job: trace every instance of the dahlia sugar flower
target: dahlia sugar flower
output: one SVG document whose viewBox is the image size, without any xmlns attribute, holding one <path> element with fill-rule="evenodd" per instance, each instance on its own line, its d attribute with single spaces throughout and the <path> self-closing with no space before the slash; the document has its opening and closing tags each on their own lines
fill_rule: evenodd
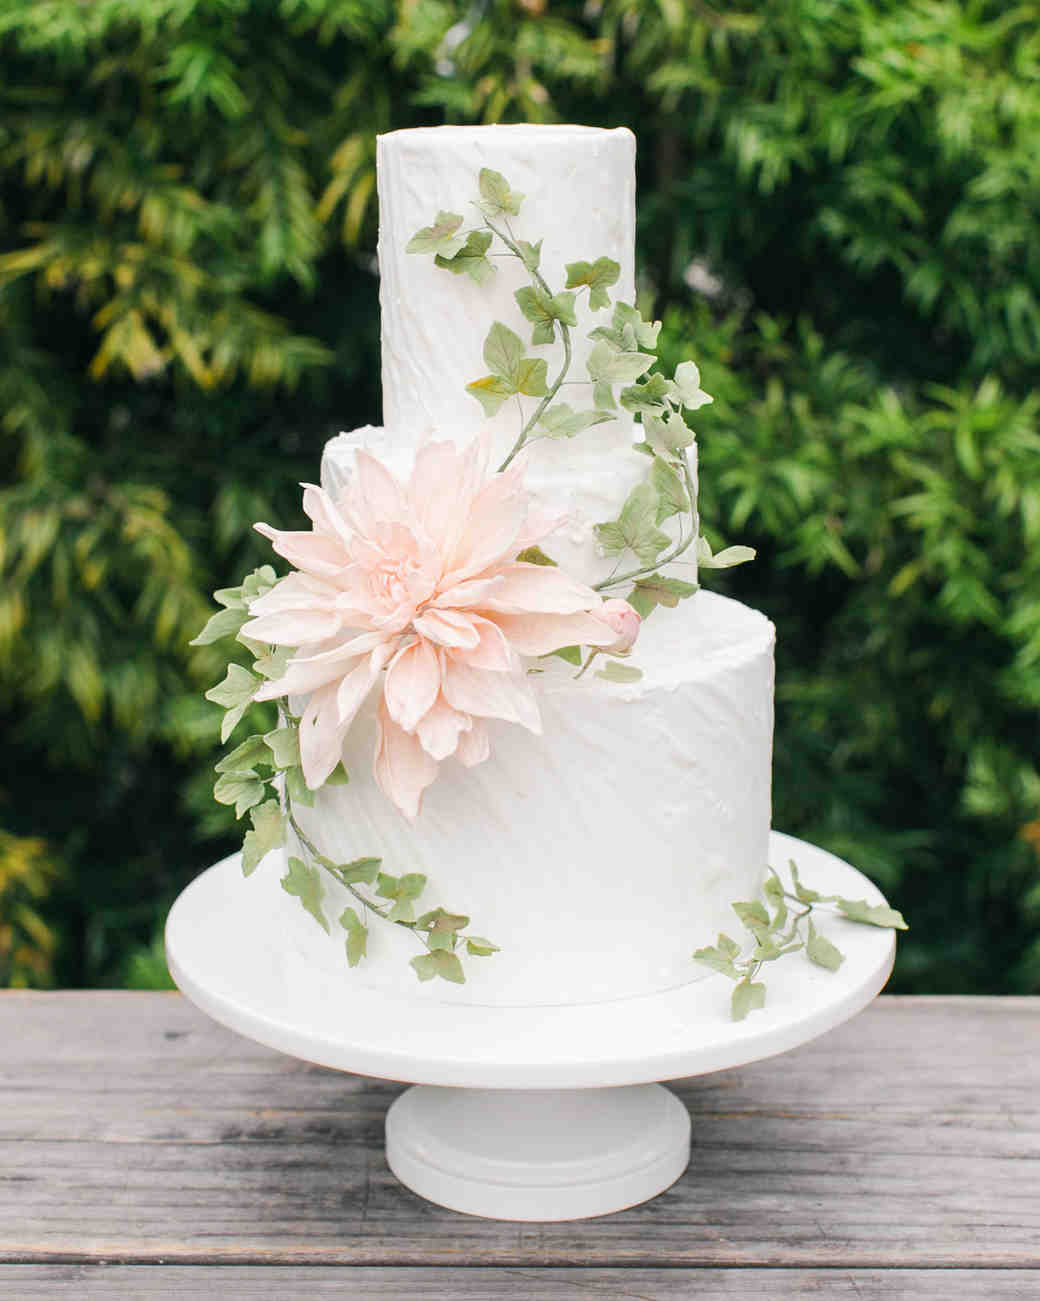
<svg viewBox="0 0 1040 1301">
<path fill-rule="evenodd" d="M 379 683 L 378 734 L 373 770 L 380 788 L 407 817 L 414 818 L 441 761 L 453 756 L 469 767 L 488 757 L 489 743 L 483 720 L 498 717 L 540 733 L 539 709 L 521 657 L 543 655 L 568 645 L 611 646 L 619 634 L 599 613 L 604 603 L 595 591 L 555 567 L 518 561 L 517 555 L 542 539 L 560 522 L 532 517 L 519 466 L 488 476 L 488 442 L 479 438 L 462 451 L 449 442 L 429 442 L 419 450 L 408 484 L 401 484 L 379 461 L 360 449 L 345 494 L 336 502 L 321 488 L 305 484 L 303 506 L 314 527 L 308 532 L 282 532 L 259 523 L 255 526 L 296 569 L 251 605 L 243 633 L 256 641 L 297 648 L 283 676 L 264 685 L 257 699 L 306 696 L 300 727 L 301 766 L 309 789 L 318 789 L 338 764 L 347 732 L 367 696 Z"/>
</svg>

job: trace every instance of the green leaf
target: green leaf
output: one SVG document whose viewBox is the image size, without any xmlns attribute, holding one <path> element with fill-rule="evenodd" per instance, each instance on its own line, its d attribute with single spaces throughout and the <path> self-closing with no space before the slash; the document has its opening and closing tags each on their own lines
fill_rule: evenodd
<svg viewBox="0 0 1040 1301">
<path fill-rule="evenodd" d="M 288 861 L 288 873 L 281 881 L 281 886 L 289 895 L 299 898 L 302 905 L 326 933 L 330 933 L 328 923 L 320 906 L 324 892 L 318 869 L 307 864 L 297 857 L 290 857 Z"/>
<path fill-rule="evenodd" d="M 513 380 L 516 374 L 517 368 L 524 354 L 524 345 L 521 339 L 516 333 L 500 322 L 495 321 L 492 325 L 485 340 L 483 351 L 483 357 L 491 372 L 508 380 Z"/>
<path fill-rule="evenodd" d="M 599 380 L 593 384 L 593 399 L 594 407 L 605 412 L 617 411 L 617 404 L 614 397 L 611 382 L 604 380 Z"/>
<path fill-rule="evenodd" d="M 221 728 L 221 742 L 225 743 L 243 716 L 260 684 L 260 679 L 246 669 L 236 664 L 230 664 L 224 679 L 205 693 L 205 698 L 224 707 L 226 711 Z"/>
<path fill-rule="evenodd" d="M 610 384 L 620 383 L 631 384 L 645 373 L 655 361 L 654 355 L 637 352 L 619 352 L 603 341 L 595 344 L 588 357 L 587 370 L 592 381 L 600 381 Z M 597 398 L 596 405 L 600 405 Z"/>
<path fill-rule="evenodd" d="M 679 452 L 694 443 L 694 435 L 678 412 L 669 409 L 664 416 L 647 412 L 643 413 L 642 423 L 646 440 L 656 456 L 670 462 L 677 458 Z"/>
<path fill-rule="evenodd" d="M 761 940 L 768 934 L 770 927 L 770 920 L 767 910 L 759 900 L 733 902 L 731 906 L 743 925 L 754 935 L 757 940 Z"/>
<path fill-rule="evenodd" d="M 766 988 L 764 984 L 751 982 L 749 978 L 745 977 L 734 988 L 731 1000 L 731 1016 L 734 1021 L 741 1021 L 752 1011 L 762 1009 L 765 1004 Z"/>
<path fill-rule="evenodd" d="M 712 397 L 700 389 L 700 374 L 696 365 L 691 360 L 678 365 L 675 374 L 675 386 L 681 402 L 684 407 L 689 410 L 696 410 L 713 401 Z"/>
<path fill-rule="evenodd" d="M 830 971 L 837 971 L 844 960 L 844 956 L 838 948 L 825 937 L 816 932 L 811 917 L 808 924 L 808 940 L 806 946 L 807 957 L 814 963 Z"/>
<path fill-rule="evenodd" d="M 771 923 L 770 929 L 774 933 L 782 929 L 787 922 L 788 911 L 783 884 L 775 873 L 769 868 L 770 873 L 764 885 L 764 893 L 775 911 Z"/>
<path fill-rule="evenodd" d="M 575 666 L 580 666 L 582 662 L 582 654 L 580 646 L 570 646 L 561 648 L 551 653 L 556 656 Z"/>
<path fill-rule="evenodd" d="M 466 386 L 467 391 L 480 402 L 487 417 L 494 416 L 506 400 L 516 392 L 510 382 L 499 376 L 487 376 L 470 383 Z"/>
<path fill-rule="evenodd" d="M 325 787 L 343 786 L 349 784 L 349 774 L 340 760 L 324 783 Z"/>
<path fill-rule="evenodd" d="M 610 659 L 603 668 L 597 671 L 596 676 L 611 682 L 621 684 L 632 683 L 640 680 L 643 676 L 642 670 L 634 666 L 624 664 L 615 659 Z"/>
<path fill-rule="evenodd" d="M 443 908 L 437 908 L 419 918 L 417 924 L 419 928 L 428 929 L 427 942 L 430 949 L 439 949 L 454 950 L 458 939 L 458 932 L 469 924 L 470 918 L 464 915 L 447 913 Z"/>
<path fill-rule="evenodd" d="M 381 857 L 363 857 L 354 860 L 347 864 L 337 865 L 337 871 L 344 884 L 355 884 L 359 883 L 372 884 L 376 881 L 382 861 Z"/>
<path fill-rule="evenodd" d="M 716 943 L 716 947 L 725 955 L 731 958 L 737 957 L 741 950 L 740 944 L 724 933 L 719 933 Z"/>
<path fill-rule="evenodd" d="M 262 739 L 272 756 L 274 767 L 278 770 L 284 770 L 296 767 L 300 764 L 299 739 L 298 730 L 295 726 L 283 726 L 264 735 Z"/>
<path fill-rule="evenodd" d="M 215 765 L 215 771 L 219 773 L 230 772 L 254 775 L 253 768 L 259 762 L 264 762 L 269 759 L 262 734 L 254 734 L 240 744 Z"/>
<path fill-rule="evenodd" d="M 214 786 L 214 798 L 220 803 L 226 805 L 235 805 L 235 818 L 240 818 L 251 808 L 263 800 L 266 792 L 266 783 L 257 777 L 255 773 L 224 772 L 218 779 Z"/>
<path fill-rule="evenodd" d="M 514 215 L 518 214 L 524 195 L 511 190 L 508 183 L 502 174 L 492 169 L 482 168 L 479 174 L 479 187 L 482 201 L 479 205 L 488 217 L 492 217 L 504 212 Z"/>
<path fill-rule="evenodd" d="M 249 617 L 246 608 L 242 606 L 223 609 L 212 615 L 200 633 L 188 643 L 192 646 L 203 646 L 211 644 L 228 636 L 235 636 Z"/>
<path fill-rule="evenodd" d="M 539 270 L 542 240 L 539 240 L 535 245 L 523 240 L 516 240 L 517 246 L 520 251 L 522 261 L 526 269 L 532 273 Z"/>
<path fill-rule="evenodd" d="M 606 290 L 618 281 L 620 274 L 620 265 L 608 257 L 600 257 L 593 263 L 579 261 L 566 265 L 567 274 L 566 289 L 572 289 L 587 285 L 590 291 L 589 306 L 591 310 L 599 310 L 609 305 L 610 298 Z"/>
<path fill-rule="evenodd" d="M 900 912 L 885 905 L 870 905 L 864 900 L 849 900 L 838 897 L 836 902 L 841 912 L 848 920 L 878 927 L 902 930 L 908 930 L 908 926 Z"/>
<path fill-rule="evenodd" d="M 247 877 L 254 871 L 266 854 L 283 845 L 285 841 L 285 823 L 279 801 L 275 799 L 270 799 L 251 810 L 252 830 L 247 832 L 244 838 L 242 855 L 242 865 L 243 875 Z"/>
<path fill-rule="evenodd" d="M 416 873 L 405 874 L 399 878 L 380 872 L 377 877 L 377 894 L 394 902 L 389 915 L 389 921 L 413 922 L 415 916 L 413 902 L 422 892 L 428 879 L 422 874 Z"/>
<path fill-rule="evenodd" d="M 548 392 L 547 377 L 547 363 L 544 359 L 524 358 L 518 364 L 516 375 L 516 391 L 522 394 L 532 396 L 543 396 Z"/>
<path fill-rule="evenodd" d="M 792 877 L 794 892 L 799 901 L 806 904 L 810 904 L 821 901 L 833 901 L 834 897 L 825 896 L 803 885 L 800 879 L 797 865 L 793 860 L 789 860 L 789 868 Z"/>
<path fill-rule="evenodd" d="M 556 320 L 573 328 L 577 323 L 574 308 L 575 294 L 563 292 L 552 297 L 538 286 L 524 286 L 516 291 L 514 296 L 524 316 L 536 326 L 532 336 L 532 343 L 536 345 L 551 343 L 555 336 L 554 329 Z"/>
<path fill-rule="evenodd" d="M 494 953 L 500 951 L 500 947 L 485 938 L 477 936 L 466 936 L 466 950 L 468 954 L 475 956 L 490 956 Z"/>
<path fill-rule="evenodd" d="M 691 597 L 699 590 L 697 585 L 677 579 L 655 574 L 638 580 L 626 599 L 644 619 L 658 606 L 675 609 L 680 599 Z"/>
<path fill-rule="evenodd" d="M 706 538 L 700 537 L 697 542 L 696 549 L 697 561 L 699 568 L 710 569 L 722 569 L 732 567 L 753 560 L 756 555 L 755 549 L 744 546 L 731 546 L 713 555 L 709 544 Z"/>
<path fill-rule="evenodd" d="M 643 349 L 656 349 L 661 322 L 647 322 L 634 306 L 617 301 L 614 308 L 612 327 L 598 327 L 590 332 L 589 338 L 601 339 L 610 344 L 618 350 L 634 352 Z"/>
<path fill-rule="evenodd" d="M 347 930 L 346 951 L 349 966 L 353 968 L 357 966 L 367 953 L 368 927 L 362 922 L 354 907 L 347 907 L 339 918 L 340 925 Z"/>
<path fill-rule="evenodd" d="M 722 951 L 718 946 L 708 946 L 698 949 L 693 955 L 694 960 L 736 981 L 741 980 L 741 974 L 735 965 L 733 960 L 734 954 Z"/>
<path fill-rule="evenodd" d="M 777 959 L 789 953 L 801 950 L 805 946 L 801 940 L 795 940 L 785 946 L 779 946 L 770 936 L 759 940 L 755 948 L 750 955 L 750 962 L 763 962 Z"/>
<path fill-rule="evenodd" d="M 283 677 L 287 669 L 289 660 L 297 653 L 297 649 L 292 647 L 282 647 L 275 649 L 255 660 L 254 667 L 263 677 L 269 680 L 275 680 Z"/>
<path fill-rule="evenodd" d="M 454 952 L 438 949 L 413 958 L 410 963 L 421 981 L 426 981 L 438 977 L 459 984 L 465 983 L 465 977 L 460 960 Z"/>
<path fill-rule="evenodd" d="M 490 232 L 472 231 L 467 237 L 465 245 L 450 258 L 437 254 L 435 258 L 435 265 L 451 271 L 455 274 L 467 274 L 477 285 L 484 285 L 495 273 L 495 268 L 485 256 L 493 238 Z"/>
<path fill-rule="evenodd" d="M 576 412 L 566 403 L 558 402 L 548 408 L 543 414 L 539 427 L 549 438 L 560 439 L 571 438 L 588 428 L 613 419 L 613 415 L 607 412 L 593 411 Z"/>
<path fill-rule="evenodd" d="M 247 606 L 253 601 L 264 595 L 275 587 L 280 580 L 272 566 L 264 565 L 255 569 L 244 579 L 240 589 L 242 600 Z"/>
<path fill-rule="evenodd" d="M 644 565 L 654 564 L 660 552 L 669 545 L 669 538 L 657 526 L 658 496 L 651 483 L 645 479 L 631 492 L 617 521 L 598 525 L 595 530 L 601 546 L 608 555 L 617 555 L 630 548 Z"/>
<path fill-rule="evenodd" d="M 637 384 L 624 388 L 620 395 L 620 404 L 627 410 L 635 414 L 664 412 L 668 410 L 667 400 L 675 395 L 676 386 L 657 371 L 648 376 L 644 383 Z"/>
<path fill-rule="evenodd" d="M 405 250 L 407 254 L 434 254 L 450 260 L 465 246 L 465 238 L 456 234 L 463 223 L 463 216 L 441 210 L 433 225 L 419 230 L 409 241 Z"/>
<path fill-rule="evenodd" d="M 655 457 L 650 474 L 650 480 L 658 495 L 657 525 L 674 515 L 684 513 L 690 509 L 690 502 L 681 476 L 668 462 Z"/>
<path fill-rule="evenodd" d="M 314 793 L 307 787 L 301 767 L 290 768 L 286 773 L 286 794 L 293 805 L 301 805 L 307 807 L 312 807 L 314 803 Z"/>
<path fill-rule="evenodd" d="M 530 546 L 518 554 L 516 558 L 516 562 L 529 563 L 545 566 L 557 567 L 557 563 L 553 560 L 543 551 L 537 546 Z"/>
</svg>

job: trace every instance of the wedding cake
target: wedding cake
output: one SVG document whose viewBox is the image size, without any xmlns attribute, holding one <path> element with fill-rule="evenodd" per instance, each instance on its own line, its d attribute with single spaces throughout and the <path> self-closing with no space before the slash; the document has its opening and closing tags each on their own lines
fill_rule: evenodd
<svg viewBox="0 0 1040 1301">
<path fill-rule="evenodd" d="M 334 437 L 303 502 L 313 528 L 292 534 L 259 525 L 293 569 L 284 579 L 262 570 L 224 599 L 256 661 L 210 694 L 238 718 L 254 699 L 279 701 L 280 727 L 242 743 L 222 764 L 217 796 L 250 813 L 245 883 L 279 919 L 287 980 L 297 962 L 322 965 L 347 995 L 362 984 L 425 999 L 509 1006 L 593 1002 L 645 995 L 703 977 L 691 955 L 733 922 L 732 901 L 757 898 L 765 876 L 770 817 L 774 628 L 762 614 L 698 587 L 698 569 L 745 559 L 742 547 L 715 557 L 701 537 L 696 505 L 696 443 L 687 416 L 708 401 L 692 362 L 668 376 L 652 369 L 659 326 L 634 309 L 635 141 L 630 131 L 564 126 L 488 126 L 401 130 L 378 139 L 384 425 Z"/>
</svg>

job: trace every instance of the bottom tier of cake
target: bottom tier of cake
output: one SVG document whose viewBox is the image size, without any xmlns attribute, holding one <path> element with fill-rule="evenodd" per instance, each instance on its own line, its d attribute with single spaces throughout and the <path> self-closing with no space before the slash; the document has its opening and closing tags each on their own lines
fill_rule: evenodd
<svg viewBox="0 0 1040 1301">
<path fill-rule="evenodd" d="M 355 969 L 348 967 L 339 916 L 355 899 L 327 876 L 322 904 L 330 934 L 280 887 L 285 855 L 271 854 L 242 888 L 263 892 L 284 924 L 285 943 L 301 957 L 338 973 L 345 995 L 359 983 L 433 1000 L 508 1006 L 589 1003 L 661 991 L 702 977 L 690 955 L 722 929 L 734 931 L 733 900 L 757 896 L 765 873 L 770 820 L 774 627 L 764 616 L 734 601 L 704 592 L 646 621 L 631 662 L 644 672 L 638 682 L 617 684 L 590 673 L 575 681 L 575 669 L 558 658 L 539 661 L 538 690 L 544 729 L 540 737 L 510 723 L 491 725 L 491 758 L 470 770 L 450 761 L 427 793 L 419 818 L 411 824 L 385 799 L 373 779 L 374 700 L 352 728 L 344 755 L 351 783 L 318 791 L 313 808 L 297 809 L 300 826 L 319 851 L 337 863 L 377 854 L 388 874 L 422 873 L 428 878 L 419 908 L 442 907 L 471 917 L 470 931 L 500 946 L 491 957 L 463 956 L 467 983 L 419 982 L 408 961 L 424 949 L 410 931 L 372 916 L 367 955 Z"/>
</svg>

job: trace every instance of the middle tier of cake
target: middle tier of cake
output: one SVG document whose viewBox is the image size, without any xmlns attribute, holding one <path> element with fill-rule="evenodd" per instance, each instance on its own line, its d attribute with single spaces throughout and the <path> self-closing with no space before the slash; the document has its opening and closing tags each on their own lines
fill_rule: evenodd
<svg viewBox="0 0 1040 1301">
<path fill-rule="evenodd" d="M 644 673 L 639 682 L 606 682 L 591 671 L 576 681 L 574 667 L 553 656 L 535 664 L 544 734 L 540 738 L 513 724 L 491 723 L 491 759 L 469 770 L 449 761 L 412 824 L 379 791 L 372 774 L 375 698 L 352 726 L 343 754 L 351 783 L 317 791 L 313 808 L 296 809 L 300 825 L 319 851 L 337 863 L 378 855 L 387 874 L 422 873 L 429 879 L 419 908 L 443 907 L 471 918 L 470 930 L 501 947 L 492 957 L 465 956 L 466 984 L 419 983 L 408 959 L 423 951 L 415 934 L 372 917 L 367 958 L 350 970 L 338 917 L 357 901 L 326 874 L 323 904 L 329 935 L 301 908 L 290 907 L 279 885 L 285 854 L 271 854 L 249 883 L 285 921 L 287 942 L 299 958 L 337 972 L 345 994 L 359 983 L 432 1000 L 497 1005 L 547 1005 L 604 1001 L 661 991 L 701 977 L 691 953 L 736 923 L 730 903 L 758 895 L 767 862 L 773 711 L 773 626 L 763 615 L 722 596 L 702 592 L 646 622 L 632 660 Z"/>
</svg>

